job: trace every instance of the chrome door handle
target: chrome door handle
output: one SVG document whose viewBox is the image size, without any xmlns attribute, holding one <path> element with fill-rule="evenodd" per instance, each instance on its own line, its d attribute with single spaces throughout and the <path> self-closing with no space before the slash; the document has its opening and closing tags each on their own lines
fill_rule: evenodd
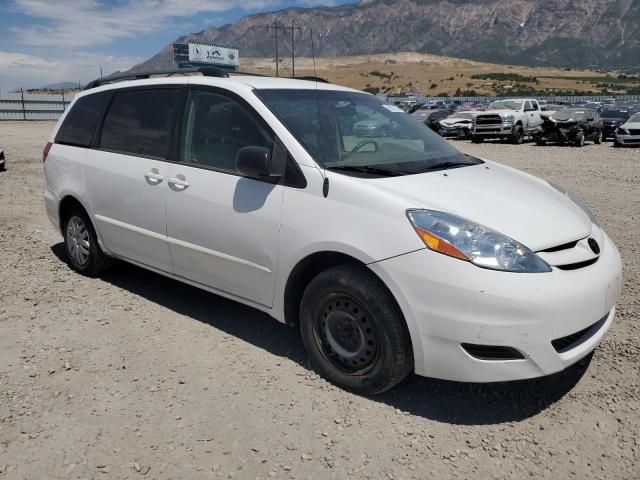
<svg viewBox="0 0 640 480">
<path fill-rule="evenodd" d="M 170 177 L 168 180 L 168 184 L 176 190 L 183 190 L 189 187 L 190 183 L 183 179 Z"/>
<path fill-rule="evenodd" d="M 147 172 L 143 175 L 148 183 L 152 185 L 157 185 L 161 183 L 164 179 L 164 176 L 161 175 L 155 171 L 151 170 L 153 171 Z"/>
</svg>

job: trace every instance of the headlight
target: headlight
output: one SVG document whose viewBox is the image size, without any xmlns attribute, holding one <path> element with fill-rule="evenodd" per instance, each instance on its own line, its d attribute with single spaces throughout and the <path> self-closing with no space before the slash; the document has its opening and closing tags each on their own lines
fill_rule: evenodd
<svg viewBox="0 0 640 480">
<path fill-rule="evenodd" d="M 629 131 L 625 128 L 620 127 L 616 130 L 616 134 L 617 133 L 624 135 L 629 135 Z"/>
<path fill-rule="evenodd" d="M 515 121 L 515 117 L 512 115 L 505 115 L 502 117 L 504 123 L 512 123 Z"/>
<path fill-rule="evenodd" d="M 583 212 L 587 214 L 590 219 L 594 224 L 599 225 L 597 220 L 595 216 L 591 210 L 581 198 L 574 193 L 562 187 L 550 183 L 551 186 L 564 195 L 580 208 Z"/>
<path fill-rule="evenodd" d="M 429 249 L 449 256 L 470 262 L 480 267 L 508 272 L 535 273 L 551 271 L 550 267 L 540 258 L 523 245 L 512 239 L 485 227 L 457 216 L 441 212 L 428 210 L 409 210 L 407 214 L 416 232 Z"/>
</svg>

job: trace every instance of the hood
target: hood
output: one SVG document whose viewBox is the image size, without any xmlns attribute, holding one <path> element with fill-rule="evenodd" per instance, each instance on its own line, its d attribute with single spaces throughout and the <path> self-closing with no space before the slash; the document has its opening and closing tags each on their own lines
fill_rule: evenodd
<svg viewBox="0 0 640 480">
<path fill-rule="evenodd" d="M 508 115 L 512 115 L 518 112 L 517 110 L 505 109 L 497 109 L 495 110 L 488 110 L 481 112 L 479 112 L 479 115 L 489 114 Z"/>
<path fill-rule="evenodd" d="M 544 181 L 520 171 L 492 162 L 478 165 L 414 175 L 379 179 L 371 184 L 406 200 L 416 208 L 432 209 L 457 215 L 480 224 L 508 236 L 535 251 L 557 246 L 587 237 L 591 234 L 592 228 L 590 219 L 580 208 Z"/>
<path fill-rule="evenodd" d="M 632 130 L 640 129 L 640 122 L 627 122 L 619 126 L 627 129 L 634 129 Z M 1 150 L 1 146 L 0 148 Z"/>
<path fill-rule="evenodd" d="M 441 124 L 446 126 L 465 125 L 469 125 L 473 122 L 469 119 L 463 118 L 451 118 L 447 119 L 444 119 L 440 121 Z"/>
</svg>

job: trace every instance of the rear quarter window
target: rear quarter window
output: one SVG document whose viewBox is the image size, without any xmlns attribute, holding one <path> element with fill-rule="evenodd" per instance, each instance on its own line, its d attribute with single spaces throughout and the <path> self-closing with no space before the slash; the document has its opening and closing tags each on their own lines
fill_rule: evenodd
<svg viewBox="0 0 640 480">
<path fill-rule="evenodd" d="M 173 120 L 174 119 L 179 89 L 164 89 L 150 89 L 121 91 L 116 93 L 104 121 L 101 134 L 100 145 L 101 149 L 122 153 L 160 158 L 166 158 Z"/>
<path fill-rule="evenodd" d="M 90 147 L 96 127 L 104 110 L 108 103 L 111 96 L 111 92 L 102 92 L 81 97 L 74 103 L 58 131 L 55 140 L 56 143 L 82 147 Z"/>
</svg>

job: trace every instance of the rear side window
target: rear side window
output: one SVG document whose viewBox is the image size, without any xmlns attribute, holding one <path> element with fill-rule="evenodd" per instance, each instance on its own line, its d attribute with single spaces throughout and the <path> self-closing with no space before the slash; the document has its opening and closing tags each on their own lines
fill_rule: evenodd
<svg viewBox="0 0 640 480">
<path fill-rule="evenodd" d="M 71 111 L 66 116 L 55 138 L 55 142 L 58 143 L 82 147 L 90 147 L 95 129 L 111 95 L 111 92 L 102 92 L 85 96 L 77 100 L 72 107 Z"/>
<path fill-rule="evenodd" d="M 117 92 L 105 118 L 100 139 L 100 148 L 117 152 L 161 158 L 166 157 L 178 95 L 178 89 L 146 89 Z"/>
</svg>

